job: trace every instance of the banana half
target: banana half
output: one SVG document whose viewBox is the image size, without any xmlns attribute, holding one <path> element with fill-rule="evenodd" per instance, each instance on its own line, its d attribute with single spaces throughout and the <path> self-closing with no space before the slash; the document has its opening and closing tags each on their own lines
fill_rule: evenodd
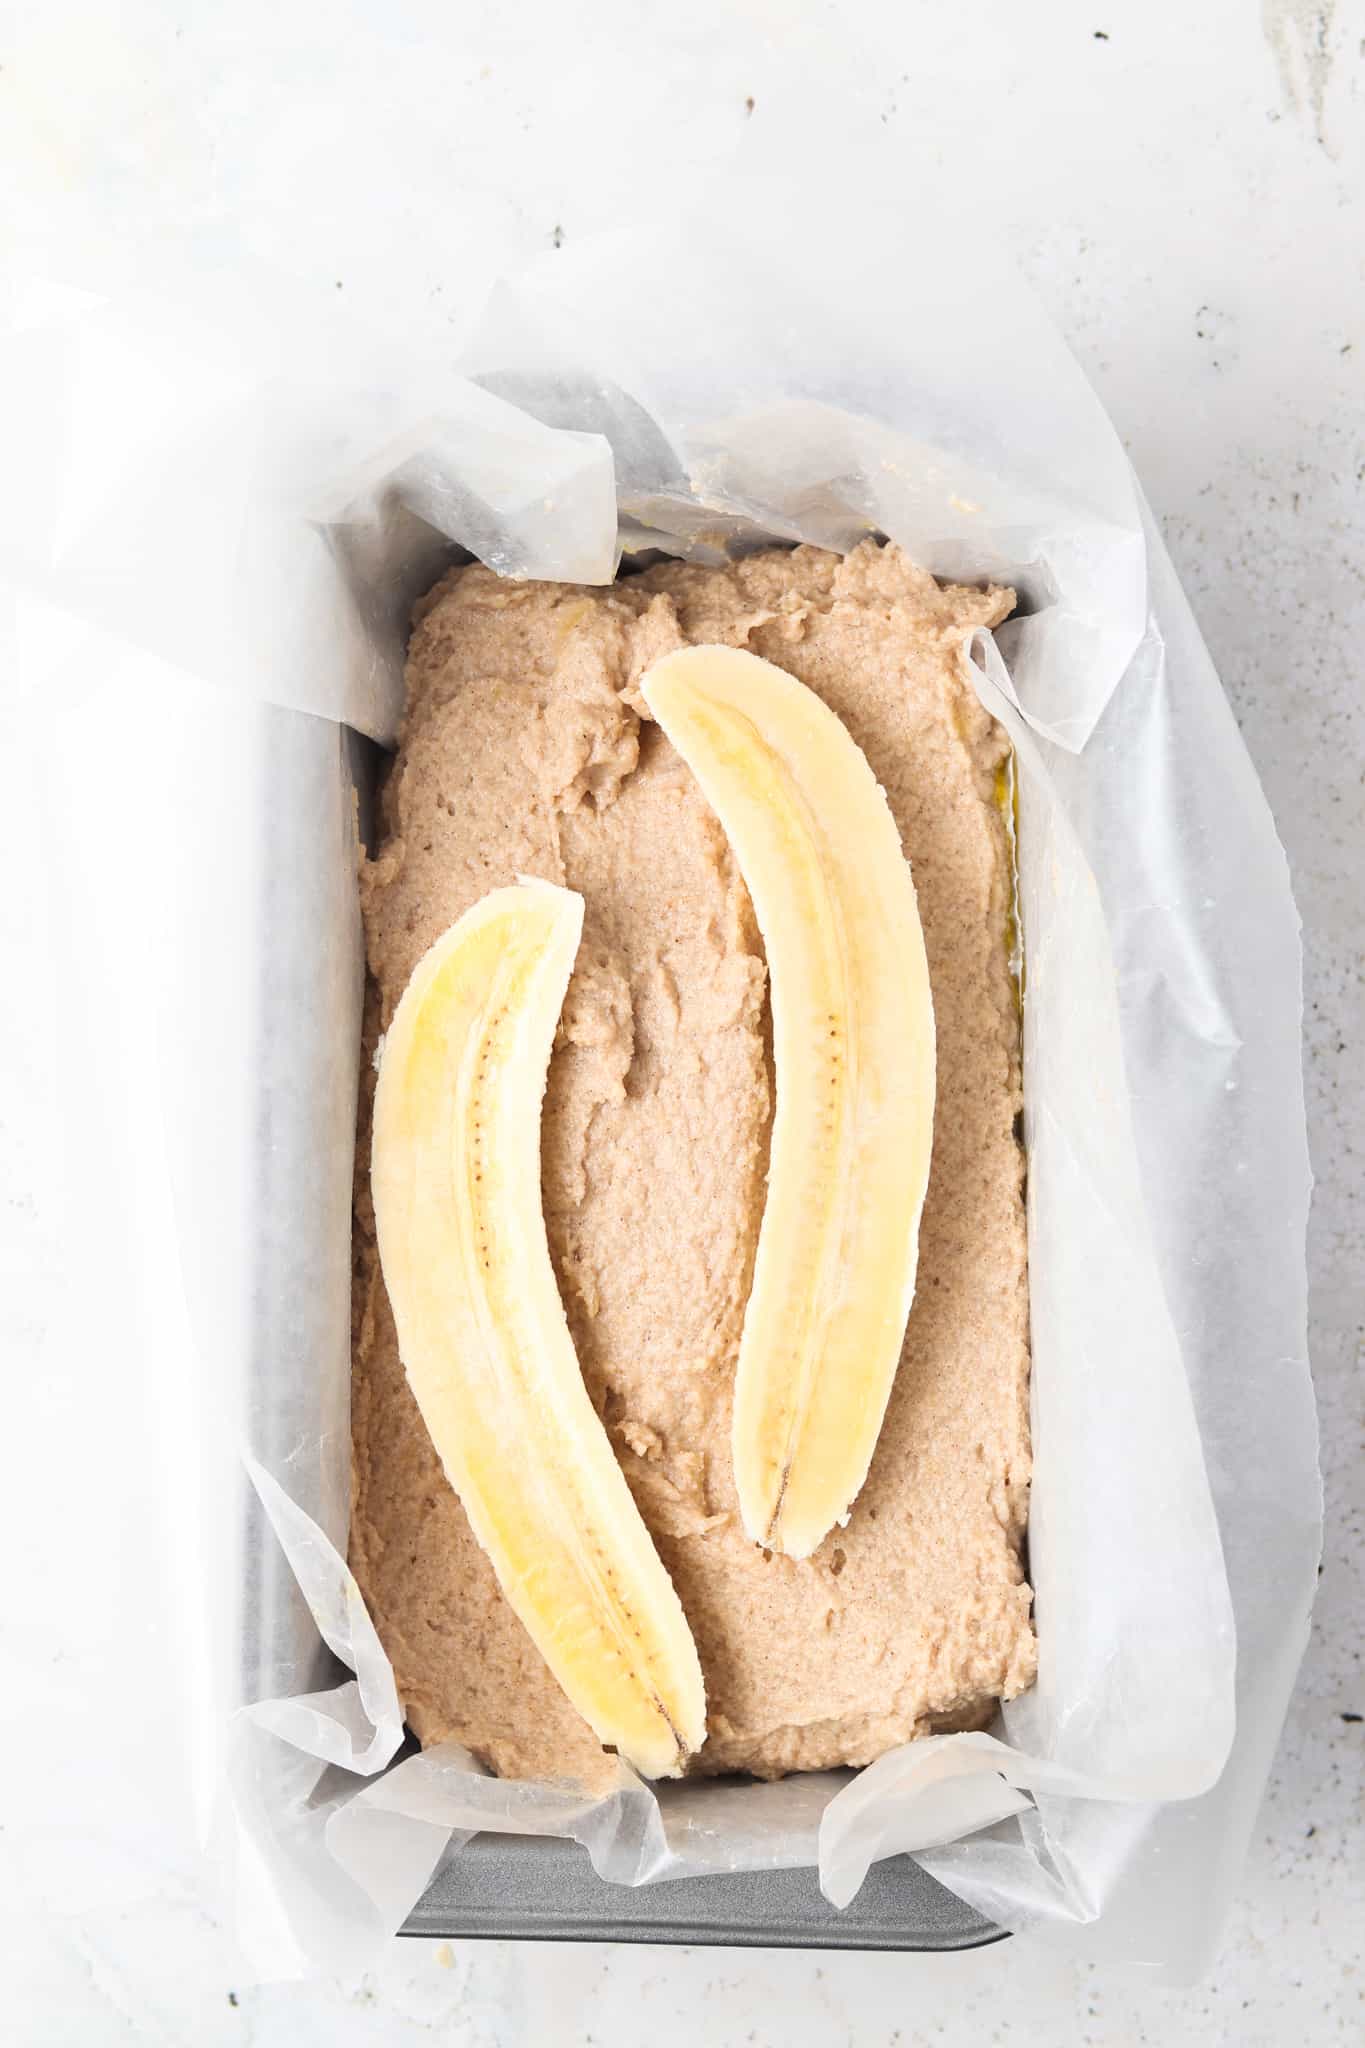
<svg viewBox="0 0 1365 2048">
<path fill-rule="evenodd" d="M 848 1510 L 866 1478 L 895 1375 L 915 1286 L 919 1223 L 929 1175 L 935 1091 L 934 1023 L 926 955 L 912 879 L 889 806 L 865 757 L 834 712 L 793 676 L 746 651 L 702 645 L 667 655 L 650 669 L 640 687 L 651 712 L 689 766 L 729 838 L 752 899 L 767 954 L 777 1083 L 768 1185 L 737 1369 L 733 1427 L 734 1474 L 744 1523 L 751 1540 L 797 1558 L 807 1557 Z"/>
<path fill-rule="evenodd" d="M 412 975 L 383 1042 L 374 1113 L 372 1179 L 380 1257 L 405 1371 L 435 1448 L 506 1596 L 559 1684 L 597 1736 L 648 1777 L 674 1776 L 705 1737 L 704 1682 L 690 1629 L 585 1388 L 551 1266 L 540 1195 L 540 1119 L 550 1053 L 582 929 L 582 898 L 545 882 L 527 882 L 487 894 L 430 949 Z"/>
</svg>

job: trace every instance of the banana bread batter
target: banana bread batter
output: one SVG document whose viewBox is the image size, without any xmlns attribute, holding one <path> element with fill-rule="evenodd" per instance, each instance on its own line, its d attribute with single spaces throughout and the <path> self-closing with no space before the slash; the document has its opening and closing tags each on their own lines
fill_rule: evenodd
<svg viewBox="0 0 1365 2048">
<path fill-rule="evenodd" d="M 422 953 L 480 895 L 525 873 L 573 887 L 586 899 L 585 932 L 550 1072 L 543 1119 L 543 1194 L 550 1245 L 584 1378 L 692 1625 L 707 1684 L 709 1736 L 692 1769 L 770 1775 L 869 1760 L 916 1733 L 980 1724 L 1035 1676 L 1029 1593 L 1020 1562 L 1029 1480 L 1027 1308 L 1018 1010 L 1008 959 L 1011 877 L 1006 826 L 995 792 L 1007 741 L 979 704 L 962 665 L 965 638 L 1008 613 L 1008 592 L 939 586 L 896 548 L 867 541 L 844 559 L 820 550 L 768 551 L 718 569 L 668 562 L 606 590 L 502 581 L 480 566 L 454 570 L 417 607 L 402 741 L 383 794 L 381 842 L 361 873 L 369 965 L 368 1056 Z M 878 1449 L 849 1521 L 802 1563 L 762 1551 L 744 1537 L 732 1485 L 729 1438 L 733 1375 L 764 1191 L 772 1097 L 762 944 L 728 844 L 687 769 L 651 720 L 634 686 L 657 656 L 689 641 L 741 645 L 796 674 L 841 716 L 885 789 L 915 876 L 935 1002 L 938 1066 L 934 1154 L 921 1231 L 917 1297 Z M 369 1056 L 355 1200 L 352 1564 L 395 1668 L 410 1725 L 425 1744 L 453 1736 L 502 1775 L 596 1777 L 602 1754 L 505 1602 L 437 1461 L 405 1381 L 375 1248 L 368 1182 Z"/>
</svg>

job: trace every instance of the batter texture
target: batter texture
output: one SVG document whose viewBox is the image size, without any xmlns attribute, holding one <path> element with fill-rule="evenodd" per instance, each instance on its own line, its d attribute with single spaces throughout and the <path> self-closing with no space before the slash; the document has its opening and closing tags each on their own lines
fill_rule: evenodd
<svg viewBox="0 0 1365 2048">
<path fill-rule="evenodd" d="M 549 1242 L 585 1381 L 690 1620 L 707 1681 L 709 1738 L 691 1768 L 762 1775 L 868 1761 L 915 1734 L 983 1723 L 1036 1672 L 1029 1592 L 1020 1560 L 1029 1481 L 1027 1305 L 1018 1006 L 1008 958 L 1012 865 L 997 783 L 1008 745 L 971 690 L 962 654 L 970 633 L 1007 615 L 1009 592 L 939 585 L 894 546 L 865 542 L 844 558 L 814 548 L 764 552 L 718 569 L 668 562 L 605 590 L 503 581 L 478 565 L 453 571 L 417 606 L 401 744 L 383 792 L 380 841 L 361 872 L 370 979 L 355 1207 L 352 1563 L 394 1667 L 410 1725 L 425 1744 L 453 1736 L 502 1775 L 599 1777 L 603 1755 L 508 1607 L 436 1458 L 405 1380 L 378 1261 L 367 1181 L 371 1057 L 417 960 L 486 891 L 526 873 L 573 887 L 586 899 L 585 934 L 561 1023 L 544 1106 L 542 1176 Z M 938 1086 L 931 1179 L 921 1227 L 918 1291 L 880 1442 L 849 1522 L 803 1562 L 765 1553 L 743 1535 L 731 1476 L 729 1437 L 734 1368 L 763 1200 L 772 1099 L 763 951 L 745 889 L 717 821 L 636 691 L 640 675 L 664 651 L 698 641 L 743 646 L 798 675 L 843 719 L 885 789 L 916 879 L 937 1020 Z"/>
</svg>

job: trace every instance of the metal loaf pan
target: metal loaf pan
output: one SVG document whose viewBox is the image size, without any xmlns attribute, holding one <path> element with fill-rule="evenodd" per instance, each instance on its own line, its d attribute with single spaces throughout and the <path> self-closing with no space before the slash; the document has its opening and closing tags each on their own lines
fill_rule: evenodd
<svg viewBox="0 0 1365 2048">
<path fill-rule="evenodd" d="M 744 1872 L 672 1879 L 632 1888 L 599 1880 L 583 1850 L 571 1842 L 542 1838 L 482 1835 L 443 1862 L 401 1931 L 417 1936 L 869 1950 L 942 1951 L 968 1949 L 1008 1938 L 903 1855 L 874 1864 L 853 1903 L 839 1912 L 823 1898 L 813 1869 Z"/>
</svg>

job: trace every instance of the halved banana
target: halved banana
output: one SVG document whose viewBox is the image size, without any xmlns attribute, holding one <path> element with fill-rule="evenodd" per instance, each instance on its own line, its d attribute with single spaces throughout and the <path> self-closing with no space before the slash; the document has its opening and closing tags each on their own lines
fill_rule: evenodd
<svg viewBox="0 0 1365 2048">
<path fill-rule="evenodd" d="M 526 882 L 487 894 L 438 941 L 417 965 L 383 1042 L 373 1125 L 372 1180 L 380 1256 L 406 1373 L 438 1455 L 509 1600 L 561 1687 L 598 1736 L 649 1777 L 675 1775 L 705 1736 L 704 1682 L 689 1626 L 585 1389 L 551 1266 L 541 1201 L 540 1120 L 550 1052 L 582 929 L 582 898 L 545 882 Z"/>
<path fill-rule="evenodd" d="M 919 1222 L 929 1174 L 935 1090 L 934 1022 L 926 956 L 913 883 L 889 806 L 865 757 L 836 715 L 792 675 L 745 651 L 703 645 L 667 655 L 649 670 L 640 687 L 652 713 L 690 767 L 728 836 L 752 898 L 768 960 L 776 1085 L 768 1187 L 737 1369 L 733 1429 L 734 1474 L 746 1531 L 754 1541 L 798 1558 L 807 1556 L 846 1513 L 866 1478 L 896 1370 L 915 1284 Z"/>
</svg>

